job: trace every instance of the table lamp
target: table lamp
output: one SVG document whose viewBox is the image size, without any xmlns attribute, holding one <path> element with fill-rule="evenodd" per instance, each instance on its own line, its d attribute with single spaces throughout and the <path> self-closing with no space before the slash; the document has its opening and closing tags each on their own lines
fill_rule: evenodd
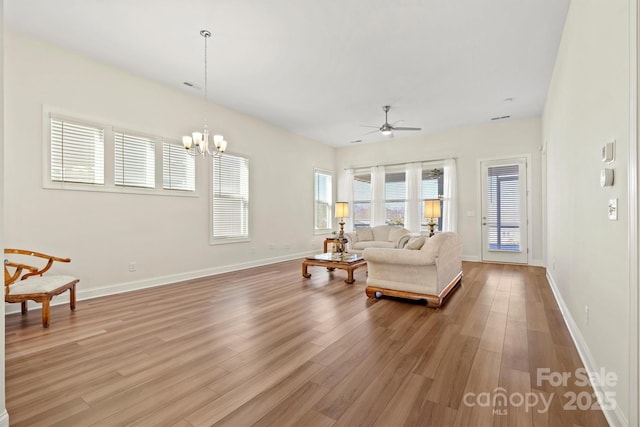
<svg viewBox="0 0 640 427">
<path fill-rule="evenodd" d="M 433 218 L 440 218 L 441 216 L 440 200 L 425 200 L 424 205 L 424 217 L 429 219 L 429 223 L 427 224 L 430 228 L 430 232 L 429 237 L 434 236 L 434 228 L 436 225 Z"/>
<path fill-rule="evenodd" d="M 344 218 L 349 216 L 349 206 L 348 202 L 336 202 L 335 207 L 335 217 L 340 219 L 340 229 L 338 237 L 337 248 L 338 252 L 342 254 L 345 252 L 344 223 Z"/>
</svg>

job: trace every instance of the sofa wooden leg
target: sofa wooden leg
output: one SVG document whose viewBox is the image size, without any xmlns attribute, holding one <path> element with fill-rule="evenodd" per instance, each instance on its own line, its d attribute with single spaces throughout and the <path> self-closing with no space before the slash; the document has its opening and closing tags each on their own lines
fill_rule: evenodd
<svg viewBox="0 0 640 427">
<path fill-rule="evenodd" d="M 22 301 L 21 304 L 21 314 L 23 315 L 27 314 L 28 310 L 28 301 Z"/>
</svg>

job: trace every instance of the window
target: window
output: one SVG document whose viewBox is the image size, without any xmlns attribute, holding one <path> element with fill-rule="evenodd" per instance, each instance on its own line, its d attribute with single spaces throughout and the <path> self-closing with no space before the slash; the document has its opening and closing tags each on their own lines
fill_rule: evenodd
<svg viewBox="0 0 640 427">
<path fill-rule="evenodd" d="M 221 243 L 249 239 L 249 159 L 226 153 L 222 156 L 212 159 L 212 196 L 211 243 Z"/>
<path fill-rule="evenodd" d="M 329 172 L 316 169 L 314 173 L 314 231 L 316 234 L 320 234 L 324 232 L 328 232 L 332 230 L 332 174 Z"/>
<path fill-rule="evenodd" d="M 404 171 L 400 172 L 386 171 L 385 176 L 385 223 L 388 225 L 404 226 L 406 212 L 407 196 L 406 175 Z"/>
<path fill-rule="evenodd" d="M 521 224 L 520 205 L 520 188 L 519 165 L 492 166 L 488 168 L 487 181 L 487 203 L 488 245 L 490 250 L 513 251 L 520 251 L 520 228 Z"/>
<path fill-rule="evenodd" d="M 68 120 L 52 116 L 50 120 L 50 180 L 58 182 L 69 182 L 89 184 L 104 184 L 104 132 L 103 128 L 75 121 Z"/>
<path fill-rule="evenodd" d="M 371 209 L 372 187 L 371 183 L 372 179 L 371 173 L 367 171 L 355 171 L 353 179 L 353 219 L 354 227 L 365 226 L 370 226 L 372 214 Z"/>
<path fill-rule="evenodd" d="M 196 185 L 196 159 L 188 155 L 179 141 L 143 133 L 135 130 L 124 130 L 120 127 L 104 123 L 89 117 L 76 116 L 44 106 L 43 111 L 43 138 L 42 187 L 51 189 L 109 192 L 197 197 Z"/>
<path fill-rule="evenodd" d="M 163 144 L 163 188 L 169 190 L 195 191 L 195 157 L 188 154 L 182 145 L 178 143 L 165 141 Z"/>
<path fill-rule="evenodd" d="M 150 136 L 136 135 L 114 130 L 115 154 L 115 185 L 148 188 L 155 188 L 155 146 L 158 139 Z"/>
<path fill-rule="evenodd" d="M 420 205 L 422 222 L 420 228 L 421 232 L 429 233 L 429 228 L 426 223 L 427 223 L 428 219 L 424 217 L 424 201 L 439 199 L 440 201 L 440 210 L 443 215 L 444 213 L 444 208 L 442 200 L 444 181 L 444 172 L 443 168 L 436 168 L 424 166 L 423 165 L 421 183 L 421 201 Z M 441 230 L 442 218 L 434 218 L 433 221 L 437 224 L 434 230 Z"/>
<path fill-rule="evenodd" d="M 429 219 L 424 218 L 424 200 L 439 200 L 441 214 L 441 218 L 433 218 L 439 231 L 455 231 L 457 223 L 456 208 L 456 177 L 455 158 L 439 160 L 388 165 L 373 166 L 368 168 L 352 169 L 347 170 L 347 178 L 353 191 L 349 201 L 353 207 L 353 227 L 381 225 L 385 224 L 407 228 L 414 233 L 429 233 L 428 225 Z"/>
</svg>

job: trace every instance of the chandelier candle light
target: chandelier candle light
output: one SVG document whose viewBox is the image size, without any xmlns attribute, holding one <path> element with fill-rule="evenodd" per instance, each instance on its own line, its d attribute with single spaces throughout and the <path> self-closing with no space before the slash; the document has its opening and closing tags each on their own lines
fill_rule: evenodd
<svg viewBox="0 0 640 427">
<path fill-rule="evenodd" d="M 341 255 L 346 252 L 344 232 L 344 218 L 349 216 L 349 212 L 348 210 L 349 206 L 348 202 L 336 202 L 335 209 L 335 214 L 336 218 L 341 218 L 339 223 L 340 227 L 340 231 L 337 239 L 336 246 L 338 251 Z"/>
<path fill-rule="evenodd" d="M 215 150 L 211 151 L 209 144 L 209 132 L 206 120 L 206 113 L 205 115 L 204 128 L 203 132 L 193 132 L 191 136 L 184 136 L 182 137 L 184 147 L 190 155 L 206 157 L 208 155 L 214 157 L 219 157 L 226 150 L 227 142 L 222 135 L 214 135 L 213 140 Z M 204 39 L 204 92 L 205 108 L 206 106 L 208 86 L 207 71 L 207 39 L 211 36 L 211 32 L 207 30 L 201 30 L 200 34 Z"/>
</svg>

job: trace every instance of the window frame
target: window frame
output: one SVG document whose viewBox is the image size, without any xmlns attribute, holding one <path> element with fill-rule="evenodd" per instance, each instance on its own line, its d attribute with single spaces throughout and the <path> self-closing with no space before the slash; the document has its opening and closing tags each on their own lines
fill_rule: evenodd
<svg viewBox="0 0 640 427">
<path fill-rule="evenodd" d="M 42 142 L 41 184 L 43 189 L 116 193 L 153 195 L 179 197 L 200 197 L 197 160 L 195 167 L 195 187 L 194 191 L 163 189 L 162 163 L 162 142 L 178 141 L 178 138 L 160 137 L 155 149 L 155 188 L 150 188 L 115 185 L 115 137 L 114 128 L 118 131 L 125 130 L 134 134 L 152 136 L 153 132 L 146 131 L 142 126 L 132 126 L 125 124 L 117 123 L 112 120 L 98 118 L 57 107 L 42 105 Z M 104 154 L 103 159 L 104 183 L 100 184 L 58 181 L 53 181 L 51 173 L 51 132 L 51 117 L 103 129 L 104 145 L 103 143 Z"/>
<path fill-rule="evenodd" d="M 249 156 L 239 153 L 226 151 L 221 157 L 230 156 L 241 158 L 247 160 L 247 187 L 247 237 L 214 238 L 214 222 L 215 218 L 214 205 L 214 175 L 215 171 L 214 164 L 215 158 L 211 157 L 209 163 L 209 213 L 209 245 L 220 245 L 249 242 L 252 240 L 252 217 L 251 202 L 252 196 L 251 192 L 252 186 L 251 159 Z"/>
<path fill-rule="evenodd" d="M 334 175 L 333 171 L 319 168 L 314 168 L 313 195 L 313 216 L 314 220 L 313 223 L 314 235 L 323 235 L 332 233 L 334 225 L 334 199 L 333 195 Z M 317 193 L 317 187 L 318 183 L 317 181 L 318 175 L 328 176 L 330 180 L 329 187 L 329 207 L 328 228 L 317 228 L 318 221 L 317 210 L 316 206 L 318 202 Z"/>
</svg>

